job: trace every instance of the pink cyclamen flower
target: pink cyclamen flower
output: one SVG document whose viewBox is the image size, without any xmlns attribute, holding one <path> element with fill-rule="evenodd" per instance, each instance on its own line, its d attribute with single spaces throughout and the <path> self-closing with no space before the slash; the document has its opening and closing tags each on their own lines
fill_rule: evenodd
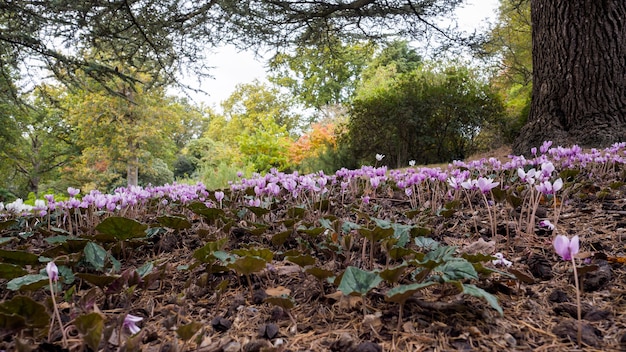
<svg viewBox="0 0 626 352">
<path fill-rule="evenodd" d="M 77 189 L 72 187 L 68 187 L 67 191 L 70 196 L 70 197 L 74 197 L 80 193 L 80 189 Z"/>
<path fill-rule="evenodd" d="M 488 178 L 481 177 L 477 180 L 476 185 L 481 191 L 481 192 L 486 193 L 490 192 L 492 189 L 499 185 L 499 182 L 494 182 L 492 179 Z"/>
<path fill-rule="evenodd" d="M 578 253 L 579 249 L 579 239 L 578 234 L 570 239 L 564 235 L 557 235 L 553 243 L 556 252 L 561 256 L 563 260 L 569 261 Z"/>
<path fill-rule="evenodd" d="M 534 186 L 538 191 L 547 195 L 554 194 L 560 190 L 563 186 L 563 182 L 561 178 L 560 178 L 553 182 L 552 184 L 550 181 L 544 181 L 538 185 Z"/>
<path fill-rule="evenodd" d="M 547 228 L 549 230 L 553 230 L 555 229 L 555 225 L 553 224 L 548 220 L 543 220 L 539 222 L 539 226 L 542 227 Z"/>
<path fill-rule="evenodd" d="M 51 261 L 47 263 L 46 267 L 46 271 L 50 279 L 55 282 L 58 281 L 59 275 L 58 268 L 54 262 L 52 261 Z"/>
<path fill-rule="evenodd" d="M 141 321 L 144 319 L 141 317 L 136 316 L 129 314 L 128 313 L 124 319 L 123 326 L 124 328 L 128 328 L 133 335 L 139 333 L 140 329 L 136 324 L 136 323 Z"/>
<path fill-rule="evenodd" d="M 497 266 L 503 266 L 510 267 L 512 264 L 512 262 L 504 258 L 504 255 L 501 253 L 497 253 L 493 255 L 498 259 L 492 260 L 492 264 L 496 265 Z"/>
<path fill-rule="evenodd" d="M 217 201 L 220 202 L 224 199 L 225 195 L 224 192 L 218 191 L 216 191 L 215 194 L 214 194 Z"/>
</svg>

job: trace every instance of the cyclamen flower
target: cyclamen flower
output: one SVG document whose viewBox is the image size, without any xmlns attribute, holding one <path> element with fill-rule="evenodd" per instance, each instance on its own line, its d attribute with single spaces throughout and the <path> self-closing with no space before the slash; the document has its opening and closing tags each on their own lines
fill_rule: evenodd
<svg viewBox="0 0 626 352">
<path fill-rule="evenodd" d="M 51 280 L 55 282 L 58 281 L 59 275 L 58 268 L 54 262 L 52 261 L 51 261 L 47 263 L 46 267 L 46 271 L 48 276 Z"/>
<path fill-rule="evenodd" d="M 563 182 L 561 178 L 560 178 L 553 182 L 552 184 L 550 181 L 544 181 L 538 185 L 534 186 L 538 191 L 547 195 L 554 194 L 560 190 L 563 186 Z"/>
<path fill-rule="evenodd" d="M 548 220 L 543 220 L 539 222 L 539 226 L 542 227 L 546 228 L 550 230 L 554 230 L 555 229 L 555 225 L 553 224 Z"/>
<path fill-rule="evenodd" d="M 570 239 L 566 236 L 562 235 L 557 235 L 553 243 L 556 252 L 561 256 L 563 260 L 570 261 L 579 251 L 579 239 L 578 234 Z"/>
<path fill-rule="evenodd" d="M 414 166 L 416 165 L 416 161 L 414 160 L 410 160 L 409 162 L 409 166 L 413 167 Z"/>
<path fill-rule="evenodd" d="M 217 201 L 220 202 L 223 200 L 225 195 L 224 192 L 218 191 L 216 191 L 214 195 Z"/>
<path fill-rule="evenodd" d="M 535 183 L 536 171 L 534 168 L 531 169 L 526 172 L 522 168 L 518 168 L 517 173 L 519 178 L 525 182 L 526 182 L 531 185 Z"/>
<path fill-rule="evenodd" d="M 128 315 L 124 318 L 123 326 L 124 328 L 128 328 L 133 335 L 139 333 L 140 329 L 136 324 L 136 323 L 141 321 L 144 319 L 141 317 L 135 316 L 130 314 L 126 314 Z"/>
<path fill-rule="evenodd" d="M 376 160 L 378 161 L 382 161 L 385 156 L 384 154 L 376 154 Z"/>
<path fill-rule="evenodd" d="M 70 197 L 74 197 L 80 193 L 80 189 L 77 189 L 72 187 L 68 187 L 67 191 L 70 196 Z"/>
<path fill-rule="evenodd" d="M 492 189 L 499 185 L 499 182 L 494 182 L 492 179 L 488 178 L 481 177 L 477 180 L 476 185 L 481 191 L 481 192 L 486 193 L 490 192 Z"/>
<path fill-rule="evenodd" d="M 512 264 L 512 262 L 504 258 L 504 255 L 501 253 L 495 253 L 494 256 L 498 259 L 492 260 L 492 264 L 493 264 L 497 266 L 503 266 L 510 267 Z"/>
</svg>

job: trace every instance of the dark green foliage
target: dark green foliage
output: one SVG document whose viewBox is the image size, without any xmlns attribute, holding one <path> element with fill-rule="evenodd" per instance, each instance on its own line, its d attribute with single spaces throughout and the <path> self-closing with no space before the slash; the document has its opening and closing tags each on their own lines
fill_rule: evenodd
<svg viewBox="0 0 626 352">
<path fill-rule="evenodd" d="M 453 66 L 442 69 L 424 67 L 405 74 L 398 74 L 394 65 L 381 67 L 361 86 L 358 94 L 352 105 L 351 116 L 346 139 L 356 158 L 364 162 L 375 163 L 374 157 L 376 153 L 386 154 L 385 163 L 394 167 L 405 167 L 410 159 L 422 164 L 451 161 L 455 159 L 462 159 L 478 149 L 477 138 L 482 129 L 488 124 L 500 120 L 503 115 L 503 108 L 499 98 L 467 68 Z"/>
</svg>

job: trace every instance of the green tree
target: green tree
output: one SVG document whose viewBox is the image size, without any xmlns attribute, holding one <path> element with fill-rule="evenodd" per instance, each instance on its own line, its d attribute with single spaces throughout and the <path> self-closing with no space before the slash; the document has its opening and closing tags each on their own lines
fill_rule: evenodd
<svg viewBox="0 0 626 352">
<path fill-rule="evenodd" d="M 497 24 L 490 33 L 490 38 L 484 48 L 488 56 L 499 57 L 496 74 L 492 80 L 492 83 L 502 95 L 509 119 L 503 120 L 504 139 L 508 143 L 512 143 L 519 132 L 519 130 L 527 120 L 530 108 L 532 88 L 532 43 L 530 9 L 530 0 L 501 0 Z"/>
<path fill-rule="evenodd" d="M 78 134 L 78 142 L 83 150 L 81 174 L 75 175 L 84 182 L 96 181 L 88 188 L 109 188 L 115 185 L 120 186 L 125 172 L 126 185 L 138 185 L 142 174 L 149 179 L 163 179 L 163 177 L 152 174 L 147 170 L 156 170 L 155 165 L 172 165 L 177 151 L 177 144 L 184 144 L 190 137 L 183 122 L 189 118 L 190 111 L 185 105 L 174 99 L 167 98 L 161 88 L 155 87 L 148 91 L 143 90 L 144 86 L 130 84 L 122 80 L 115 79 L 107 84 L 110 90 L 116 83 L 118 95 L 113 96 L 103 89 L 98 89 L 99 85 L 93 85 L 92 90 L 75 90 L 70 93 L 65 101 L 71 123 L 75 127 Z M 199 118 L 199 112 L 193 114 Z"/>
<path fill-rule="evenodd" d="M 396 74 L 394 65 L 379 67 L 376 74 L 371 76 L 370 80 L 364 82 L 353 102 L 347 140 L 356 157 L 365 162 L 373 163 L 375 154 L 381 153 L 386 155 L 385 162 L 395 167 L 405 167 L 410 159 L 422 163 L 429 163 L 449 161 L 465 157 L 478 149 L 477 137 L 481 130 L 490 121 L 502 118 L 502 106 L 496 94 L 491 91 L 487 84 L 480 82 L 474 73 L 463 67 L 422 67 L 407 74 Z"/>
<path fill-rule="evenodd" d="M 243 164 L 253 164 L 256 171 L 267 171 L 273 167 L 285 170 L 288 166 L 288 147 L 292 137 L 299 127 L 301 118 L 299 114 L 291 112 L 292 98 L 280 93 L 278 89 L 272 88 L 256 81 L 249 84 L 241 84 L 222 105 L 224 112 L 224 116 L 212 116 L 207 130 L 203 137 L 215 142 L 223 143 L 222 150 L 226 151 L 230 150 L 226 146 L 238 150 Z M 210 155 L 209 158 L 219 158 L 211 162 L 217 163 L 222 157 Z"/>
<path fill-rule="evenodd" d="M 302 101 L 307 108 L 315 108 L 318 112 L 325 106 L 329 106 L 342 104 L 349 100 L 353 95 L 360 73 L 372 57 L 375 46 L 371 43 L 366 42 L 344 43 L 338 38 L 329 38 L 329 46 L 308 45 L 296 47 L 293 53 L 277 53 L 269 62 L 270 81 L 279 86 L 287 88 L 291 93 Z"/>
<path fill-rule="evenodd" d="M 41 184 L 58 178 L 61 168 L 71 164 L 77 156 L 79 151 L 75 142 L 72 127 L 64 120 L 64 113 L 56 104 L 60 91 L 52 87 L 39 86 L 28 99 L 31 108 L 24 107 L 8 117 L 10 124 L 21 135 L 11 138 L 0 150 L 0 158 L 5 166 L 21 175 L 17 184 L 13 184 L 14 191 L 23 196 L 32 191 L 38 197 Z"/>
</svg>

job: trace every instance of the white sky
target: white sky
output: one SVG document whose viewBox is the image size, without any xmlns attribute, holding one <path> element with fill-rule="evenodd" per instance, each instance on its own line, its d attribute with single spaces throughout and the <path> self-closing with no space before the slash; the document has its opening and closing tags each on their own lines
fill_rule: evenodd
<svg viewBox="0 0 626 352">
<path fill-rule="evenodd" d="M 214 68 L 210 72 L 213 78 L 204 79 L 200 88 L 208 94 L 201 94 L 189 93 L 194 102 L 201 103 L 220 109 L 218 105 L 232 94 L 237 84 L 244 83 L 249 83 L 256 79 L 263 81 L 265 77 L 265 63 L 260 59 L 255 58 L 253 53 L 239 51 L 233 47 L 228 46 L 217 50 L 210 58 L 208 64 Z M 499 4 L 500 0 L 467 0 L 465 5 L 458 10 L 457 14 L 460 28 L 465 28 L 469 30 L 482 27 L 495 16 L 495 12 Z"/>
</svg>

